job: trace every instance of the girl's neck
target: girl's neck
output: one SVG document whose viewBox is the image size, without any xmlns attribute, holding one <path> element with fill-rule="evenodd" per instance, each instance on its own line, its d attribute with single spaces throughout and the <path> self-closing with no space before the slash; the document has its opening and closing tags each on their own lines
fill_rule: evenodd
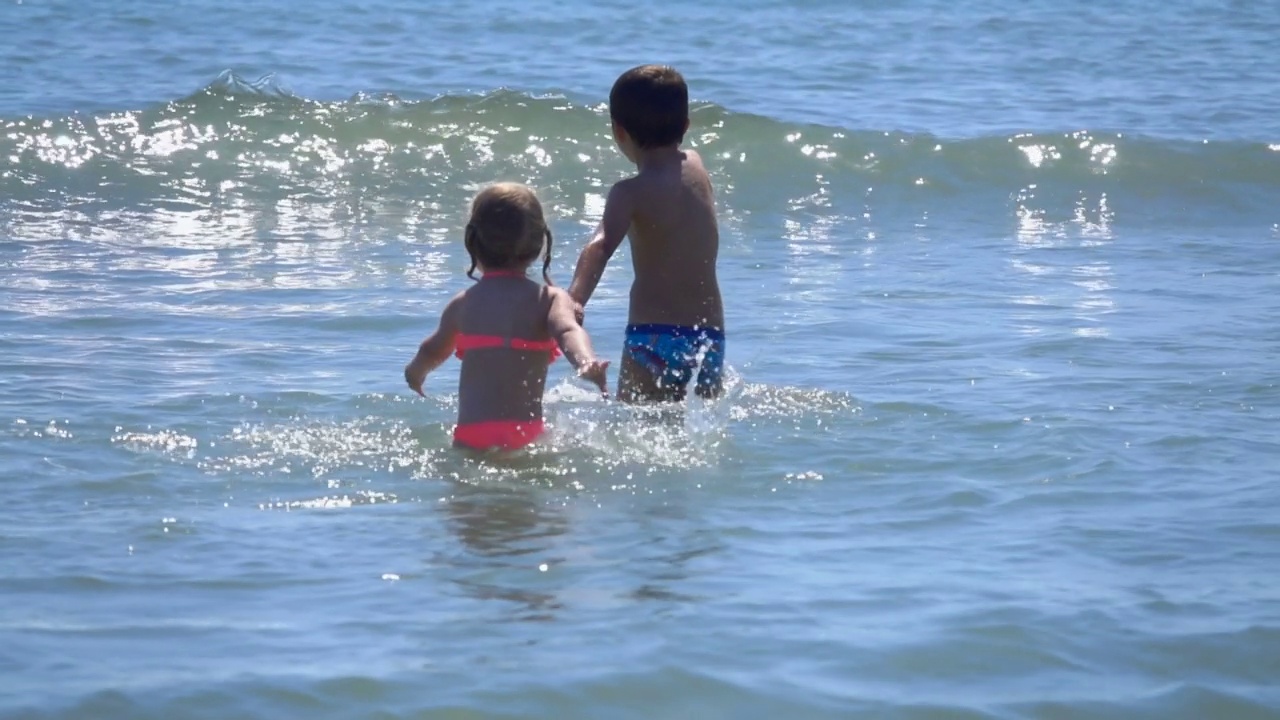
<svg viewBox="0 0 1280 720">
<path fill-rule="evenodd" d="M 500 269 L 496 270 L 484 270 L 482 273 L 482 277 L 511 277 L 522 278 L 526 277 L 527 269 L 516 270 L 510 269 Z"/>
</svg>

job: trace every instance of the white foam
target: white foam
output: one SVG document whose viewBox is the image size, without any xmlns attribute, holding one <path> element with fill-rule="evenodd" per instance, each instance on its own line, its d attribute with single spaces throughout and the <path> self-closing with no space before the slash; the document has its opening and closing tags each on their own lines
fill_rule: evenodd
<svg viewBox="0 0 1280 720">
<path fill-rule="evenodd" d="M 112 436 L 111 442 L 136 452 L 152 452 L 164 454 L 185 456 L 189 458 L 194 456 L 199 444 L 197 439 L 179 432 L 171 430 L 166 430 L 139 432 L 121 432 L 118 427 L 116 434 Z"/>
</svg>

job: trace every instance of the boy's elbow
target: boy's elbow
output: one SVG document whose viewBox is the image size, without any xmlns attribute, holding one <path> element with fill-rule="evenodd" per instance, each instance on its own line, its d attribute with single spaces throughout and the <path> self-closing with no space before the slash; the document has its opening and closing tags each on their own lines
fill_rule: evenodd
<svg viewBox="0 0 1280 720">
<path fill-rule="evenodd" d="M 583 250 L 583 255 L 594 264 L 602 265 L 608 261 L 617 245 L 609 243 L 607 237 L 599 236 L 590 241 Z"/>
</svg>

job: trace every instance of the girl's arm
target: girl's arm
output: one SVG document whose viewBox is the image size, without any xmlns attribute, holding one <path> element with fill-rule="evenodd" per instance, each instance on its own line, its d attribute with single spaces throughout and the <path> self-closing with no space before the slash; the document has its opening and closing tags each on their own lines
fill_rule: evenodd
<svg viewBox="0 0 1280 720">
<path fill-rule="evenodd" d="M 558 288 L 548 288 L 551 294 L 551 302 L 547 319 L 549 332 L 555 338 L 569 362 L 576 368 L 578 376 L 595 384 L 601 391 L 603 395 L 608 396 L 607 383 L 607 373 L 608 361 L 601 361 L 596 358 L 588 335 L 575 317 L 575 302 L 568 292 Z"/>
<path fill-rule="evenodd" d="M 458 327 L 457 318 L 463 295 L 459 294 L 450 301 L 443 310 L 437 330 L 421 343 L 415 356 L 405 367 L 404 376 L 408 386 L 420 395 L 424 396 L 422 387 L 428 373 L 443 363 L 454 352 Z"/>
</svg>

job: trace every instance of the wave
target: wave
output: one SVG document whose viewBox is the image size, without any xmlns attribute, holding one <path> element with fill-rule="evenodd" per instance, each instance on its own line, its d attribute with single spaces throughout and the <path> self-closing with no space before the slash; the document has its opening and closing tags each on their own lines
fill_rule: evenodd
<svg viewBox="0 0 1280 720">
<path fill-rule="evenodd" d="M 73 207 L 122 211 L 227 209 L 297 203 L 430 209 L 463 204 L 475 185 L 497 178 L 518 179 L 551 194 L 561 215 L 589 217 L 602 189 L 628 169 L 610 141 L 606 108 L 557 95 L 535 95 L 502 89 L 482 94 L 406 99 L 390 94 L 359 94 L 341 103 L 310 100 L 290 93 L 269 76 L 251 82 L 227 72 L 189 96 L 149 108 L 106 113 L 0 119 L 0 221 Z M 1138 203 L 1161 202 L 1238 210 L 1269 209 L 1280 185 L 1280 144 L 1220 141 L 1188 142 L 1130 136 L 1122 132 L 1042 132 L 955 139 L 899 132 L 789 123 L 701 102 L 695 106 L 687 144 L 702 151 L 732 212 L 803 206 L 818 212 L 858 213 L 864 205 L 887 198 L 915 212 L 959 199 L 1023 205 L 1033 198 L 1129 198 Z"/>
<path fill-rule="evenodd" d="M 229 70 L 224 70 L 213 82 L 201 91 L 206 94 L 233 97 L 238 95 L 261 98 L 290 98 L 299 99 L 279 83 L 274 74 L 268 74 L 263 76 L 256 81 L 249 81 Z"/>
</svg>

